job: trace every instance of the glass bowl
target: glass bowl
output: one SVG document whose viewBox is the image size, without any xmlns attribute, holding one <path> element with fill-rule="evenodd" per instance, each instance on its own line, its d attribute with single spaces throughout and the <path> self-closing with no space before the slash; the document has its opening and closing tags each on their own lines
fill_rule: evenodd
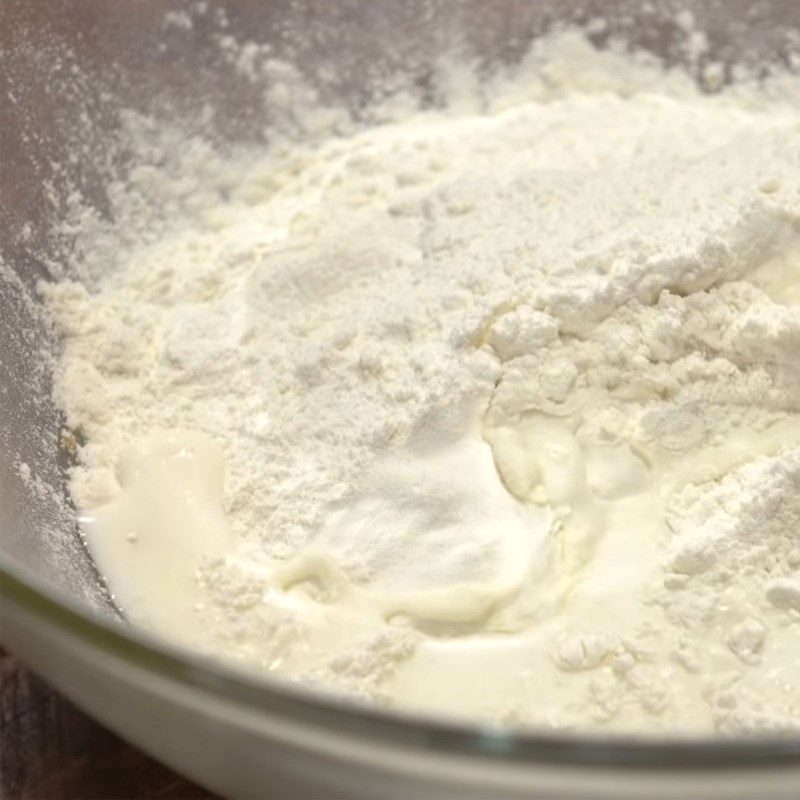
<svg viewBox="0 0 800 800">
<path fill-rule="evenodd" d="M 42 357 L 42 345 L 54 352 L 59 345 L 38 304 L 34 284 L 70 272 L 70 229 L 56 224 L 69 217 L 77 195 L 104 213 L 111 176 L 123 173 L 132 155 L 117 144 L 125 109 L 179 121 L 188 134 L 196 130 L 220 143 L 261 141 L 271 124 L 262 84 L 244 79 L 242 58 L 231 58 L 231 42 L 268 44 L 274 57 L 290 60 L 326 101 L 345 106 L 356 116 L 378 95 L 386 77 L 400 75 L 423 97 L 430 93 L 437 57 L 456 48 L 482 66 L 514 63 L 534 38 L 559 23 L 606 19 L 607 26 L 589 25 L 599 43 L 614 31 L 671 62 L 687 61 L 686 30 L 691 17 L 708 34 L 708 51 L 688 65 L 699 72 L 712 60 L 728 70 L 735 61 L 760 68 L 789 59 L 791 43 L 800 37 L 800 5 L 795 0 L 640 3 L 626 0 L 371 0 L 292 0 L 171 3 L 68 0 L 55 4 L 8 1 L 2 5 L 2 76 L 6 85 L 2 127 L 0 309 L 0 531 L 2 535 L 2 638 L 6 645 L 81 707 L 155 757 L 223 795 L 241 797 L 796 797 L 800 791 L 800 737 L 735 739 L 616 736 L 514 729 L 421 717 L 350 702 L 294 684 L 240 672 L 130 628 L 120 619 L 80 540 L 64 482 L 70 456 L 60 439 L 61 420 L 50 399 L 50 360 Z"/>
</svg>

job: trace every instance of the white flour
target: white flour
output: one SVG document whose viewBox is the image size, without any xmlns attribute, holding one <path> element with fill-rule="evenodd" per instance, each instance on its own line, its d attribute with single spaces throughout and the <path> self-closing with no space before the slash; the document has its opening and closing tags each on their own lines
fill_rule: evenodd
<svg viewBox="0 0 800 800">
<path fill-rule="evenodd" d="M 800 106 L 789 97 L 743 92 L 701 96 L 681 77 L 594 52 L 577 36 L 563 36 L 539 57 L 537 74 L 496 90 L 487 106 L 464 100 L 448 112 L 419 113 L 313 146 L 295 145 L 278 154 L 223 159 L 196 141 L 171 172 L 141 166 L 118 197 L 116 229 L 94 232 L 95 264 L 116 247 L 118 266 L 90 290 L 67 282 L 43 289 L 67 339 L 57 392 L 71 426 L 86 438 L 72 484 L 75 501 L 99 519 L 89 544 L 130 617 L 180 640 L 294 677 L 408 706 L 547 725 L 696 730 L 787 729 L 800 724 L 800 166 Z"/>
</svg>

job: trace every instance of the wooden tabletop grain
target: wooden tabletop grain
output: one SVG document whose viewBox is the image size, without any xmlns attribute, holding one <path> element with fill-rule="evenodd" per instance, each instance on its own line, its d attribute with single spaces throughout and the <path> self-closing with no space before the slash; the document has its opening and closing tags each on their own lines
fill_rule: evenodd
<svg viewBox="0 0 800 800">
<path fill-rule="evenodd" d="M 167 800 L 214 800 L 215 796 L 165 768 L 86 716 L 7 653 L 0 649 L 0 796 L 5 800 L 141 800 L 152 798 Z"/>
</svg>

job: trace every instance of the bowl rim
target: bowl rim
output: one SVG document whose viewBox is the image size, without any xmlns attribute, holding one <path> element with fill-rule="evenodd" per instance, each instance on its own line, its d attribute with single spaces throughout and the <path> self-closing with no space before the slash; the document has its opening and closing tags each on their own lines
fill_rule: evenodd
<svg viewBox="0 0 800 800">
<path fill-rule="evenodd" d="M 491 724 L 385 708 L 283 680 L 267 674 L 263 676 L 173 644 L 152 633 L 98 613 L 87 604 L 69 596 L 39 578 L 12 557 L 2 553 L 0 557 L 0 601 L 14 603 L 24 611 L 67 632 L 72 637 L 144 669 L 210 693 L 226 702 L 234 701 L 256 711 L 327 729 L 331 733 L 374 741 L 378 736 L 384 744 L 420 748 L 441 756 L 479 758 L 491 765 L 601 768 L 652 771 L 680 768 L 693 772 L 789 768 L 800 767 L 800 734 L 720 738 L 711 736 L 664 734 L 641 736 L 625 733 L 558 731 L 540 731 L 503 724 Z"/>
</svg>

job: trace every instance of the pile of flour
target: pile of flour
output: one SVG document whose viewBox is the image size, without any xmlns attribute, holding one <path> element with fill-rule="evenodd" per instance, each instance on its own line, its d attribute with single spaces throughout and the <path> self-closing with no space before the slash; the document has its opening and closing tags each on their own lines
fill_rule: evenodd
<svg viewBox="0 0 800 800">
<path fill-rule="evenodd" d="M 578 35 L 564 34 L 541 46 L 521 76 L 441 111 L 412 112 L 362 131 L 226 158 L 194 140 L 168 165 L 142 164 L 115 194 L 115 223 L 86 229 L 87 275 L 113 251 L 116 265 L 84 284 L 66 281 L 41 287 L 66 340 L 55 392 L 82 443 L 71 483 L 75 502 L 91 516 L 119 502 L 149 454 L 188 431 L 221 449 L 225 534 L 210 552 L 180 551 L 193 580 L 185 598 L 204 633 L 193 638 L 165 619 L 158 604 L 126 586 L 124 547 L 146 547 L 138 533 L 107 526 L 88 541 L 125 612 L 164 634 L 257 667 L 396 704 L 538 725 L 695 730 L 786 730 L 800 725 L 800 327 L 800 105 L 791 94 L 740 88 L 704 95 L 686 78 L 622 55 L 597 53 Z M 112 551 L 95 543 L 100 536 L 127 542 Z M 193 449 L 171 444 L 170 459 Z"/>
</svg>

